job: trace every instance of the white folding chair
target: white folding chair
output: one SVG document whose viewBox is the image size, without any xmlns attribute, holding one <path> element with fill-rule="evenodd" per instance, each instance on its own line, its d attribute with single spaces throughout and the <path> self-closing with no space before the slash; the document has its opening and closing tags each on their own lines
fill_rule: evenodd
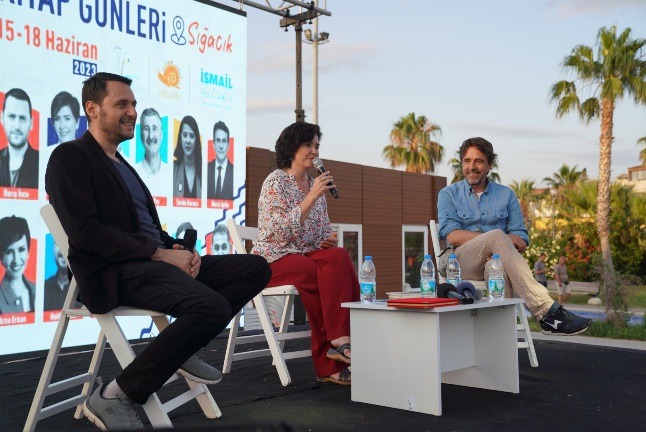
<svg viewBox="0 0 646 432">
<path fill-rule="evenodd" d="M 107 342 L 109 343 L 121 367 L 125 368 L 136 357 L 116 318 L 118 316 L 150 316 L 160 332 L 169 325 L 167 317 L 163 313 L 126 307 L 119 307 L 106 314 L 91 314 L 85 307 L 73 309 L 79 291 L 75 279 L 72 277 L 54 336 L 23 431 L 33 431 L 38 421 L 76 406 L 74 417 L 80 419 L 83 415 L 83 403 L 89 396 L 93 390 Z M 53 383 L 51 382 L 70 319 L 74 317 L 95 317 L 100 327 L 100 332 L 89 367 L 88 372 Z M 162 404 L 156 393 L 151 395 L 143 408 L 153 428 L 168 428 L 173 426 L 167 413 L 195 398 L 207 418 L 219 418 L 222 414 L 206 385 L 186 380 L 189 390 Z M 69 248 L 68 239 L 52 206 L 48 204 L 41 209 L 41 215 L 63 255 L 67 257 Z M 80 394 L 44 407 L 45 397 L 82 384 L 84 384 Z M 175 373 L 166 384 L 183 377 Z"/>
<path fill-rule="evenodd" d="M 530 363 L 532 367 L 538 367 L 538 362 L 530 329 L 523 304 L 516 304 L 516 314 L 519 320 L 517 324 L 518 340 L 518 349 L 522 348 L 527 349 Z M 434 253 L 436 259 L 436 263 L 439 263 L 439 256 L 442 251 L 440 248 L 439 237 L 439 230 L 436 221 L 431 219 L 429 225 Z M 481 289 L 486 289 L 486 282 L 483 280 L 475 281 L 471 280 L 475 287 Z M 446 281 L 437 271 L 438 276 L 438 280 L 441 284 Z"/>
<path fill-rule="evenodd" d="M 284 347 L 286 340 L 290 340 L 311 337 L 311 331 L 288 332 L 289 323 L 295 296 L 299 293 L 293 284 L 264 288 L 253 300 L 263 332 L 261 335 L 238 336 L 241 312 L 239 312 L 234 318 L 231 326 L 223 368 L 223 373 L 230 373 L 232 362 L 271 354 L 274 365 L 278 372 L 282 385 L 287 387 L 291 382 L 291 378 L 285 361 L 291 359 L 311 356 L 311 349 L 285 352 Z M 259 229 L 252 227 L 237 225 L 233 219 L 227 219 L 228 232 L 233 242 L 236 253 L 246 255 L 245 240 L 255 240 Z M 270 318 L 268 305 L 265 297 L 272 298 L 278 297 L 283 301 L 273 302 L 277 305 L 284 304 L 279 314 L 280 318 L 278 330 L 275 330 Z M 236 346 L 255 342 L 264 342 L 268 343 L 268 348 L 235 353 Z"/>
</svg>

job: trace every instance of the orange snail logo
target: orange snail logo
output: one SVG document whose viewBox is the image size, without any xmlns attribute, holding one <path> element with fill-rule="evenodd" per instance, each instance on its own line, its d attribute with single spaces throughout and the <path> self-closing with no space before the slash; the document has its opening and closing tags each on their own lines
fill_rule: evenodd
<svg viewBox="0 0 646 432">
<path fill-rule="evenodd" d="M 180 77 L 181 78 L 178 67 L 171 62 L 165 64 L 162 72 L 158 72 L 158 79 L 164 84 L 169 87 L 179 88 Z"/>
</svg>

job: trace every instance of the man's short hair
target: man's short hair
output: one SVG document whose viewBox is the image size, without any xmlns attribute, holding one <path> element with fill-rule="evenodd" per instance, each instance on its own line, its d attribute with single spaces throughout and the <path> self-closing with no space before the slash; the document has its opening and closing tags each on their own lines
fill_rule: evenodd
<svg viewBox="0 0 646 432">
<path fill-rule="evenodd" d="M 230 133 L 228 128 L 224 122 L 220 121 L 219 121 L 215 123 L 213 129 L 213 137 L 215 137 L 215 134 L 216 130 L 222 130 L 227 134 L 227 138 L 230 138 Z"/>
<path fill-rule="evenodd" d="M 144 109 L 140 115 L 140 118 L 152 116 L 156 116 L 161 120 L 160 114 L 159 114 L 157 110 L 151 107 Z"/>
<path fill-rule="evenodd" d="M 5 217 L 0 220 L 0 253 L 2 253 L 12 244 L 20 240 L 24 236 L 26 237 L 27 247 L 30 248 L 30 231 L 26 219 L 13 215 L 11 216 Z"/>
<path fill-rule="evenodd" d="M 475 138 L 470 138 L 464 141 L 461 146 L 459 151 L 460 155 L 460 162 L 462 162 L 463 157 L 467 150 L 471 147 L 475 147 L 487 157 L 488 164 L 492 165 L 497 162 L 497 155 L 498 154 L 494 153 L 493 146 L 490 142 L 483 138 L 479 137 L 473 137 Z"/>
<path fill-rule="evenodd" d="M 228 230 L 225 224 L 219 224 L 217 225 L 216 225 L 213 231 L 213 236 L 215 236 L 217 234 L 223 234 L 227 235 L 228 238 L 229 236 Z"/>
<path fill-rule="evenodd" d="M 51 105 L 51 116 L 52 120 L 60 110 L 60 109 L 66 106 L 70 107 L 70 109 L 75 119 L 78 120 L 80 116 L 80 105 L 78 99 L 68 92 L 66 91 L 60 91 L 53 99 Z"/>
<path fill-rule="evenodd" d="M 105 72 L 99 72 L 94 75 L 83 82 L 82 93 L 82 103 L 85 114 L 89 123 L 91 120 L 86 111 L 86 102 L 91 101 L 100 105 L 107 95 L 107 83 L 110 81 L 114 81 L 121 82 L 129 86 L 131 85 L 132 81 L 131 79 L 116 74 Z"/>
<path fill-rule="evenodd" d="M 19 88 L 13 88 L 5 94 L 2 110 L 4 112 L 6 105 L 7 100 L 10 96 L 19 100 L 25 101 L 28 103 L 29 111 L 29 115 L 31 119 L 32 106 L 30 98 L 27 93 L 23 90 Z"/>
</svg>

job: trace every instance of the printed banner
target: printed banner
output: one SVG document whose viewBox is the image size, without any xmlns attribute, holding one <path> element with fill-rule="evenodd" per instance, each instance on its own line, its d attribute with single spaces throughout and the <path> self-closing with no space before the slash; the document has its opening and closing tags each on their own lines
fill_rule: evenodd
<svg viewBox="0 0 646 432">
<path fill-rule="evenodd" d="M 48 158 L 55 147 L 82 135 L 88 128 L 81 97 L 82 81 L 97 72 L 112 72 L 131 78 L 139 115 L 134 138 L 121 144 L 119 150 L 145 182 L 154 198 L 165 230 L 180 239 L 187 227 L 198 230 L 197 248 L 205 255 L 233 252 L 224 223 L 227 217 L 238 217 L 244 211 L 246 119 L 247 14 L 229 6 L 198 0 L 0 0 L 0 104 L 0 254 L 0 355 L 49 349 L 69 282 L 64 259 L 40 217 L 39 209 L 48 202 L 44 181 Z M 97 329 L 95 319 L 76 319 L 70 323 L 64 347 L 96 343 Z M 138 338 L 154 334 L 149 318 L 123 320 L 128 338 Z"/>
</svg>

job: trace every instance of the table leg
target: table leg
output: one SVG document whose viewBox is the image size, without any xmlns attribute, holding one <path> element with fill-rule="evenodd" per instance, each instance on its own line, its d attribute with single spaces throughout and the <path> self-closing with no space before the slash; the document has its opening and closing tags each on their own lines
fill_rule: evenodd
<svg viewBox="0 0 646 432">
<path fill-rule="evenodd" d="M 441 371 L 439 346 L 440 324 L 438 314 L 423 313 L 412 311 L 394 312 L 390 311 L 351 309 L 352 364 L 352 382 L 351 397 L 353 401 L 362 402 L 436 415 L 442 415 L 441 397 Z"/>
<path fill-rule="evenodd" d="M 442 358 L 465 358 L 457 355 L 452 347 L 456 338 L 452 331 L 457 325 L 456 320 L 463 324 L 470 318 L 472 322 L 472 339 L 462 334 L 461 344 L 473 344 L 461 349 L 470 348 L 472 353 L 472 364 L 459 364 L 460 369 L 447 365 L 448 361 L 443 364 L 442 383 L 452 384 L 515 393 L 519 393 L 518 353 L 516 329 L 516 321 L 514 305 L 508 305 L 497 308 L 485 308 L 474 310 L 474 316 L 470 316 L 469 311 L 458 313 L 440 314 L 441 326 L 440 334 Z"/>
</svg>

